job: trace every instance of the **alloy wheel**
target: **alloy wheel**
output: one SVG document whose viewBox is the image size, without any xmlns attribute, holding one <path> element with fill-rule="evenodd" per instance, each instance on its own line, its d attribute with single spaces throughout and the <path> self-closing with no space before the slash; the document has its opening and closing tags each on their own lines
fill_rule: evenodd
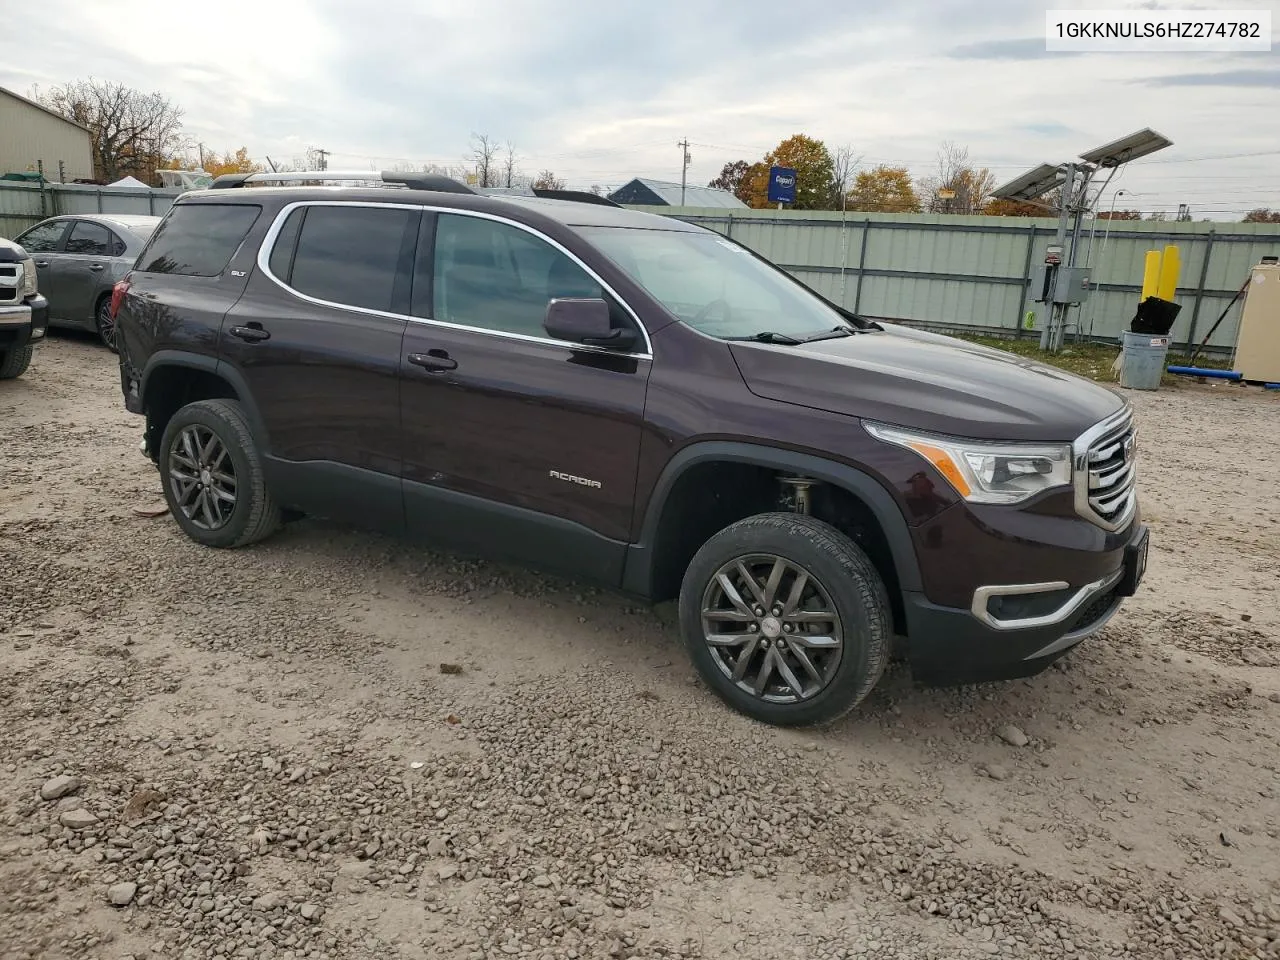
<svg viewBox="0 0 1280 960">
<path fill-rule="evenodd" d="M 811 572 L 799 564 L 772 554 L 754 554 L 736 558 L 723 565 L 710 580 L 703 594 L 701 617 L 704 639 L 718 668 L 739 688 L 757 698 L 771 703 L 788 703 L 811 699 L 825 689 L 835 676 L 844 651 L 843 625 L 828 592 Z"/>
<path fill-rule="evenodd" d="M 97 326 L 100 337 L 105 345 L 114 352 L 117 348 L 116 341 L 117 332 L 115 319 L 111 316 L 110 304 L 108 300 L 103 300 L 98 309 Z"/>
<path fill-rule="evenodd" d="M 185 516 L 197 527 L 210 531 L 221 529 L 231 519 L 237 500 L 237 479 L 230 453 L 219 437 L 209 428 L 200 424 L 192 424 L 183 428 L 174 441 L 168 457 L 169 478 L 175 501 Z"/>
</svg>

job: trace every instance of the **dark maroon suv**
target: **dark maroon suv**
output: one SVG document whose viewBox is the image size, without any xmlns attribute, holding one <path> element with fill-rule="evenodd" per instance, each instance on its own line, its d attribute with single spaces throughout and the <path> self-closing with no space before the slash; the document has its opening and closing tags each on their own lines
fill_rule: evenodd
<svg viewBox="0 0 1280 960">
<path fill-rule="evenodd" d="M 1133 416 L 1124 400 L 1097 385 L 1005 353 L 856 316 L 829 302 L 746 248 L 703 228 L 575 195 L 488 196 L 441 178 L 383 175 L 381 187 L 260 186 L 272 176 L 231 177 L 178 199 L 115 294 L 125 405 L 146 418 L 144 449 L 159 467 L 171 512 L 188 537 L 212 547 L 237 547 L 265 538 L 284 521 L 305 514 L 418 537 L 456 550 L 536 564 L 655 600 L 678 598 L 682 634 L 700 675 L 731 706 L 771 724 L 807 724 L 841 716 L 871 691 L 896 646 L 922 682 L 963 682 L 1033 674 L 1100 628 L 1142 578 L 1148 537 L 1136 508 Z"/>
</svg>

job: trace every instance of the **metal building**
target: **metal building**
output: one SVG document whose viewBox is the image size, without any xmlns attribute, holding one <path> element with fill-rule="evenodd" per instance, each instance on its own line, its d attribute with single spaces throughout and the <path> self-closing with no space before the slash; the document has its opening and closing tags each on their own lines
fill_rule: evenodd
<svg viewBox="0 0 1280 960">
<path fill-rule="evenodd" d="M 747 209 L 746 205 L 729 191 L 708 187 L 689 185 L 682 188 L 681 184 L 645 178 L 635 178 L 609 194 L 609 199 L 619 204 L 681 206 L 682 189 L 684 194 L 684 207 Z"/>
<path fill-rule="evenodd" d="M 10 90 L 0 88 L 0 174 L 34 172 L 42 161 L 46 180 L 59 180 L 59 162 L 62 162 L 62 177 L 68 181 L 93 178 L 91 139 L 89 130 Z"/>
</svg>

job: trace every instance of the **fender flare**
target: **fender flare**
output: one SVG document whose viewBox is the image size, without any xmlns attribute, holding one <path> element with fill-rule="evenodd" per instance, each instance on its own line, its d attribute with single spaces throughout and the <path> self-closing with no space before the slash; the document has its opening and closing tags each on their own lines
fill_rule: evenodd
<svg viewBox="0 0 1280 960">
<path fill-rule="evenodd" d="M 148 385 L 153 373 L 162 368 L 175 367 L 198 370 L 212 374 L 229 384 L 244 410 L 256 442 L 262 454 L 269 453 L 268 436 L 265 425 L 248 385 L 241 374 L 232 366 L 215 357 L 181 350 L 166 349 L 155 352 L 148 358 L 140 377 L 139 396 L 145 411 Z"/>
<path fill-rule="evenodd" d="M 923 589 L 919 565 L 907 522 L 897 502 L 887 488 L 873 476 L 855 467 L 818 456 L 741 441 L 702 441 L 685 446 L 669 460 L 654 486 L 647 505 L 638 541 L 629 548 L 624 574 L 623 590 L 644 596 L 650 595 L 655 562 L 655 543 L 663 511 L 675 482 L 690 468 L 708 461 L 729 461 L 782 470 L 816 479 L 842 488 L 858 497 L 870 510 L 880 525 L 891 552 L 900 587 L 905 591 L 919 591 Z"/>
</svg>

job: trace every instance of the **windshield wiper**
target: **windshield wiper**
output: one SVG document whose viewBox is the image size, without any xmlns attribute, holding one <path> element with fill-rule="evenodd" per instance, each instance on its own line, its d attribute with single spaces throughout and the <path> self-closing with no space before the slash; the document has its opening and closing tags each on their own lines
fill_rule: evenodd
<svg viewBox="0 0 1280 960">
<path fill-rule="evenodd" d="M 727 337 L 723 339 L 734 341 L 745 341 L 789 345 L 798 345 L 804 341 L 786 334 L 770 331 L 763 331 L 749 336 L 733 337 Z"/>
<path fill-rule="evenodd" d="M 802 342 L 806 343 L 823 340 L 841 338 L 853 335 L 856 332 L 861 332 L 847 326 L 837 326 L 829 330 L 805 337 Z"/>
</svg>

